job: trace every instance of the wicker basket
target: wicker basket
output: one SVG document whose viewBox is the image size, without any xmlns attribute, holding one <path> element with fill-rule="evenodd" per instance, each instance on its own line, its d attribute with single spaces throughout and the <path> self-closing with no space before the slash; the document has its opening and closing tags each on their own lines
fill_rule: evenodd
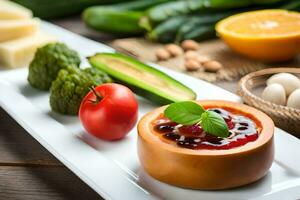
<svg viewBox="0 0 300 200">
<path fill-rule="evenodd" d="M 269 68 L 263 70 L 257 71 L 249 74 L 243 77 L 240 81 L 238 87 L 238 93 L 242 98 L 245 103 L 258 109 L 261 110 L 270 116 L 274 121 L 277 126 L 300 138 L 300 110 L 298 109 L 292 108 L 285 106 L 275 104 L 264 100 L 258 96 L 254 94 L 255 90 L 258 90 L 258 88 L 266 85 L 266 80 L 272 75 L 278 73 L 284 72 L 291 73 L 299 77 L 300 77 L 300 68 Z"/>
</svg>

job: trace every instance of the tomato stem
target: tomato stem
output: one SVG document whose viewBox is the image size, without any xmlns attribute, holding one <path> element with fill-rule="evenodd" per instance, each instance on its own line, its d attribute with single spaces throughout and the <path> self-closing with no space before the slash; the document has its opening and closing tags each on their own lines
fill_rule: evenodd
<svg viewBox="0 0 300 200">
<path fill-rule="evenodd" d="M 94 87 L 90 87 L 91 92 L 92 91 L 96 98 L 96 100 L 91 100 L 89 101 L 96 104 L 99 103 L 102 99 L 103 98 L 101 94 L 98 94 L 100 93 L 96 91 Z"/>
</svg>

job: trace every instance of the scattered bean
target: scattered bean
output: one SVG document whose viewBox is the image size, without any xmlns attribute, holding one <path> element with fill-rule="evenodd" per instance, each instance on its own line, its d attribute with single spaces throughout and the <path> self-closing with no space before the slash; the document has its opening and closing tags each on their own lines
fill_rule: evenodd
<svg viewBox="0 0 300 200">
<path fill-rule="evenodd" d="M 200 64 L 203 64 L 210 61 L 212 60 L 210 58 L 206 56 L 198 55 L 196 59 Z"/>
<path fill-rule="evenodd" d="M 210 72 L 216 72 L 222 68 L 223 66 L 220 62 L 213 60 L 207 56 L 199 55 L 197 51 L 196 51 L 199 47 L 198 43 L 192 40 L 186 40 L 181 43 L 181 47 L 175 44 L 170 44 L 166 45 L 164 49 L 158 49 L 156 52 L 156 56 L 158 60 L 167 60 L 171 58 L 172 57 L 176 57 L 182 54 L 183 54 L 183 49 L 187 51 L 184 53 L 185 63 L 185 67 L 187 71 L 197 71 L 201 69 L 202 71 L 204 70 Z"/>
<path fill-rule="evenodd" d="M 166 45 L 165 48 L 171 55 L 171 56 L 176 57 L 182 54 L 183 52 L 182 48 L 179 46 L 175 44 L 168 44 L 170 45 Z"/>
<path fill-rule="evenodd" d="M 185 60 L 194 59 L 196 59 L 198 57 L 198 53 L 196 51 L 192 51 L 190 50 L 184 53 L 186 54 L 183 56 L 185 56 Z"/>
<path fill-rule="evenodd" d="M 195 50 L 199 49 L 199 44 L 193 40 L 185 40 L 181 43 L 181 47 L 186 51 L 191 50 Z"/>
<path fill-rule="evenodd" d="M 158 60 L 168 60 L 171 56 L 170 52 L 165 49 L 158 49 L 156 52 L 156 56 Z"/>
<path fill-rule="evenodd" d="M 187 71 L 196 71 L 200 69 L 202 67 L 196 60 L 190 59 L 191 60 L 187 60 L 185 63 L 185 67 Z"/>
<path fill-rule="evenodd" d="M 220 62 L 216 61 L 212 61 L 214 60 L 203 63 L 203 66 L 206 71 L 212 72 L 216 72 L 222 68 L 223 66 Z"/>
</svg>

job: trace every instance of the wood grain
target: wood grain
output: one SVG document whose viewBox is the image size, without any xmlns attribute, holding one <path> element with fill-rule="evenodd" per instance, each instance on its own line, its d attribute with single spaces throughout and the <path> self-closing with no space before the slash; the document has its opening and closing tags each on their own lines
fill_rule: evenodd
<svg viewBox="0 0 300 200">
<path fill-rule="evenodd" d="M 0 169 L 0 200 L 14 200 L 18 199 L 27 200 L 85 200 L 101 200 L 102 198 L 86 185 L 81 181 L 72 173 L 68 169 L 64 167 L 51 167 L 47 168 L 43 167 L 16 167 L 2 166 Z"/>
<path fill-rule="evenodd" d="M 4 199 L 8 200 L 12 199 L 33 200 L 37 199 L 42 200 L 62 200 L 75 199 L 77 200 L 102 199 L 98 194 L 91 189 L 76 176 L 64 166 L 44 148 L 36 141 L 1 108 L 0 109 L 0 200 Z"/>
<path fill-rule="evenodd" d="M 43 165 L 62 166 L 62 164 L 55 158 L 44 148 L 36 141 L 19 125 L 1 108 L 0 111 L 0 165 L 27 165 L 31 166 L 38 165 Z"/>
</svg>

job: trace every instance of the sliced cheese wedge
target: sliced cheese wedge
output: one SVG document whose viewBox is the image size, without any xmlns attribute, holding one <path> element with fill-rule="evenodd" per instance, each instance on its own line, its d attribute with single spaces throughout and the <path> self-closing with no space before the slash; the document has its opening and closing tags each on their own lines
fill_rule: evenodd
<svg viewBox="0 0 300 200">
<path fill-rule="evenodd" d="M 35 34 L 17 39 L 8 41 L 3 43 L 0 43 L 0 63 L 5 66 L 8 67 L 12 68 L 21 67 L 28 65 L 31 61 L 32 60 L 37 49 L 38 48 L 48 43 L 56 41 L 56 38 L 52 36 L 39 32 L 35 33 Z"/>
<path fill-rule="evenodd" d="M 32 17 L 32 12 L 28 9 L 16 3 L 6 0 L 0 0 L 0 19 L 27 19 Z"/>
<path fill-rule="evenodd" d="M 30 35 L 38 31 L 39 25 L 39 20 L 37 19 L 20 19 L 14 20 L 16 19 L 12 20 L 0 20 L 0 42 L 2 42 L 14 39 L 21 37 Z"/>
</svg>

